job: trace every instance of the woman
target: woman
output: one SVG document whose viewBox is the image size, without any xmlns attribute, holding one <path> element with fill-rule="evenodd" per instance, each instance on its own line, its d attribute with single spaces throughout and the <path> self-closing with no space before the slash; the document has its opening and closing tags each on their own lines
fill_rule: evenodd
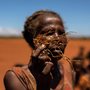
<svg viewBox="0 0 90 90">
<path fill-rule="evenodd" d="M 72 68 L 72 66 L 69 59 L 63 57 L 64 51 L 67 44 L 67 39 L 65 34 L 65 30 L 62 19 L 61 18 L 58 14 L 52 11 L 47 11 L 49 10 L 43 11 L 45 10 L 42 10 L 35 12 L 32 16 L 28 17 L 25 23 L 24 28 L 23 35 L 25 39 L 29 45 L 32 49 L 32 53 L 29 64 L 25 66 L 21 67 L 14 67 L 5 73 L 4 82 L 6 90 L 53 90 L 73 90 L 73 84 L 72 86 L 73 81 Z"/>
</svg>

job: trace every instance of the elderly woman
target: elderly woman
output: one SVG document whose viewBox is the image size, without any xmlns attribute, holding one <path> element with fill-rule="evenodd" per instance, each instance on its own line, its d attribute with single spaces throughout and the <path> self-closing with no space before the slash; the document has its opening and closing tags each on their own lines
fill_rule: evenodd
<svg viewBox="0 0 90 90">
<path fill-rule="evenodd" d="M 28 17 L 25 23 L 24 28 L 23 35 L 25 39 L 29 45 L 32 49 L 32 55 L 31 55 L 29 64 L 21 67 L 14 67 L 6 72 L 4 79 L 4 82 L 6 90 L 73 90 L 73 80 L 72 65 L 69 59 L 63 56 L 65 48 L 67 44 L 67 39 L 65 34 L 65 30 L 62 19 L 56 12 L 45 10 L 42 10 L 35 12 L 32 16 Z"/>
</svg>

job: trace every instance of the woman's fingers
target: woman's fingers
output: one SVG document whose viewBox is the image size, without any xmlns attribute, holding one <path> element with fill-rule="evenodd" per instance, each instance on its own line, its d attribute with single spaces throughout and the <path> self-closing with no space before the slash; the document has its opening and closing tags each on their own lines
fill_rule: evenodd
<svg viewBox="0 0 90 90">
<path fill-rule="evenodd" d="M 46 66 L 44 68 L 42 72 L 45 76 L 46 75 L 50 72 L 52 67 L 53 67 L 53 63 L 51 62 L 45 62 Z"/>
<path fill-rule="evenodd" d="M 33 50 L 33 54 L 32 55 L 33 57 L 37 57 L 40 53 L 42 50 L 46 48 L 46 45 L 43 44 L 40 46 L 35 50 Z"/>
<path fill-rule="evenodd" d="M 45 61 L 43 62 L 50 61 L 51 61 L 51 58 L 47 55 L 41 55 L 43 56 L 38 56 L 39 59 Z"/>
</svg>

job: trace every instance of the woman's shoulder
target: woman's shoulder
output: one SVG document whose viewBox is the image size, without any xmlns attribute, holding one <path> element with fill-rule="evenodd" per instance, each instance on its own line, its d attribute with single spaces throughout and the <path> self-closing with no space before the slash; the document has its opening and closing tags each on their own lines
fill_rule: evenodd
<svg viewBox="0 0 90 90">
<path fill-rule="evenodd" d="M 16 65 L 7 70 L 4 76 L 4 84 L 6 82 L 10 82 L 10 79 L 12 81 L 16 79 L 17 79 L 17 75 L 15 74 L 20 73 L 21 73 L 22 68 L 23 69 L 27 69 L 28 71 L 28 66 L 26 65 L 20 66 L 22 65 Z"/>
<path fill-rule="evenodd" d="M 5 73 L 4 80 L 4 84 L 6 89 L 9 90 L 20 90 L 21 87 L 23 89 L 21 90 L 25 90 L 25 89 L 18 79 L 16 75 L 11 68 L 10 70 L 9 70 Z"/>
</svg>

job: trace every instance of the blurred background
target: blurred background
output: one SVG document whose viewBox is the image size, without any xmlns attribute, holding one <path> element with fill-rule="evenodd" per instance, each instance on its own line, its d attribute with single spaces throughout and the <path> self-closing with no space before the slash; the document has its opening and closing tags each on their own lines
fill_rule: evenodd
<svg viewBox="0 0 90 90">
<path fill-rule="evenodd" d="M 64 22 L 66 31 L 68 34 L 67 33 L 68 40 L 68 44 L 65 51 L 65 56 L 69 57 L 72 61 L 76 73 L 75 84 L 75 90 L 90 90 L 90 82 L 89 78 L 90 72 L 90 0 L 0 0 L 0 90 L 5 90 L 3 83 L 3 78 L 7 70 L 11 68 L 13 65 L 18 64 L 28 64 L 30 55 L 30 49 L 28 45 L 24 40 L 22 36 L 23 27 L 24 23 L 28 16 L 33 15 L 31 14 L 38 10 L 51 10 L 57 12 L 62 18 Z"/>
</svg>

